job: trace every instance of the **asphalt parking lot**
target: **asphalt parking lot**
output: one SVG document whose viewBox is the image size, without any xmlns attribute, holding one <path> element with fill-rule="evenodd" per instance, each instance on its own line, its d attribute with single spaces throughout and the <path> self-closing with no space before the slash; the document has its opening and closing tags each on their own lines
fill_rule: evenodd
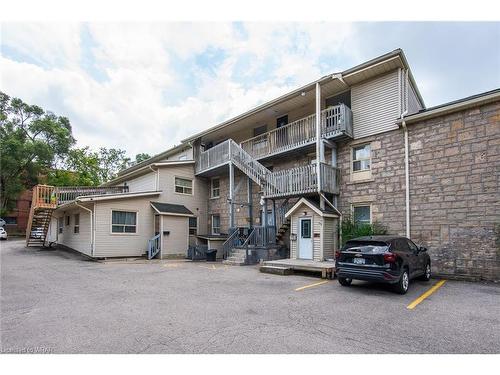
<svg viewBox="0 0 500 375">
<path fill-rule="evenodd" d="M 358 282 L 349 288 L 341 287 L 336 280 L 326 281 L 308 276 L 280 276 L 259 273 L 257 267 L 234 267 L 201 262 L 169 261 L 162 263 L 100 263 L 86 260 L 77 254 L 65 251 L 25 248 L 23 240 L 1 242 L 1 349 L 2 353 L 19 352 L 81 353 L 500 353 L 500 286 L 495 284 L 447 281 L 434 293 L 411 310 L 406 307 L 438 281 L 414 282 L 406 295 L 396 295 L 385 287 Z"/>
</svg>

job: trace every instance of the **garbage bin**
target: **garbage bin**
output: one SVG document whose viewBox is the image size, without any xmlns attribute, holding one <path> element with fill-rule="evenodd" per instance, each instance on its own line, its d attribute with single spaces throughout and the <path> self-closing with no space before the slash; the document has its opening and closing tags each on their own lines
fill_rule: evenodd
<svg viewBox="0 0 500 375">
<path fill-rule="evenodd" d="M 210 249 L 206 251 L 206 261 L 210 261 L 215 262 L 216 260 L 216 256 L 217 250 L 215 249 Z"/>
</svg>

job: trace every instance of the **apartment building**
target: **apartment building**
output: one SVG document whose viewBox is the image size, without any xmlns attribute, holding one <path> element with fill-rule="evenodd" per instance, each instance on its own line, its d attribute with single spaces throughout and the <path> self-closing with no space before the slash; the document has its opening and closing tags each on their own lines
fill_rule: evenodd
<svg viewBox="0 0 500 375">
<path fill-rule="evenodd" d="M 498 249 L 499 221 L 499 89 L 432 108 L 426 108 L 403 51 L 398 49 L 345 71 L 329 75 L 183 140 L 182 144 L 120 173 L 117 178 L 92 192 L 74 190 L 68 195 L 67 188 L 40 187 L 34 196 L 40 196 L 41 207 L 36 202 L 32 207 L 33 226 L 47 226 L 47 236 L 38 242 L 54 241 L 96 257 L 143 256 L 154 257 L 185 256 L 188 249 L 213 248 L 228 263 L 245 264 L 282 257 L 318 261 L 330 260 L 341 242 L 340 222 L 349 216 L 359 223 L 380 223 L 392 234 L 404 235 L 429 248 L 435 271 L 440 274 L 489 279 L 499 279 Z"/>
</svg>

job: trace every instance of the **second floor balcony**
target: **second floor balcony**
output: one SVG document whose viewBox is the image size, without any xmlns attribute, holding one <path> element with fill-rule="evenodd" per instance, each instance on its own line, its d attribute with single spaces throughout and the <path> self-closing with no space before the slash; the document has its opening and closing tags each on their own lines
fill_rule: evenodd
<svg viewBox="0 0 500 375">
<path fill-rule="evenodd" d="M 316 113 L 308 116 L 244 141 L 240 145 L 244 150 L 254 158 L 258 160 L 263 159 L 312 144 L 316 141 Z M 352 115 L 350 108 L 343 104 L 324 109 L 320 112 L 321 120 L 320 119 L 321 133 L 322 137 L 328 139 L 333 139 L 353 136 Z"/>
</svg>

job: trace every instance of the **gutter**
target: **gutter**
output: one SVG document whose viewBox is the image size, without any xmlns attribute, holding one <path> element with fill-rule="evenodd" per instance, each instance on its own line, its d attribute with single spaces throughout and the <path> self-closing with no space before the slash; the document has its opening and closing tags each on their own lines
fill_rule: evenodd
<svg viewBox="0 0 500 375">
<path fill-rule="evenodd" d="M 90 223 L 91 243 L 91 256 L 94 257 L 95 249 L 95 233 L 94 218 L 93 210 L 90 209 L 81 205 L 76 201 L 75 202 L 76 206 L 77 206 L 89 212 L 90 214 Z M 95 209 L 95 202 L 94 204 L 94 211 Z"/>
<path fill-rule="evenodd" d="M 156 172 L 155 189 L 157 192 L 159 189 L 159 168 L 158 168 L 155 170 L 154 170 L 152 165 L 151 164 L 149 165 L 148 166 L 154 174 Z"/>
</svg>

